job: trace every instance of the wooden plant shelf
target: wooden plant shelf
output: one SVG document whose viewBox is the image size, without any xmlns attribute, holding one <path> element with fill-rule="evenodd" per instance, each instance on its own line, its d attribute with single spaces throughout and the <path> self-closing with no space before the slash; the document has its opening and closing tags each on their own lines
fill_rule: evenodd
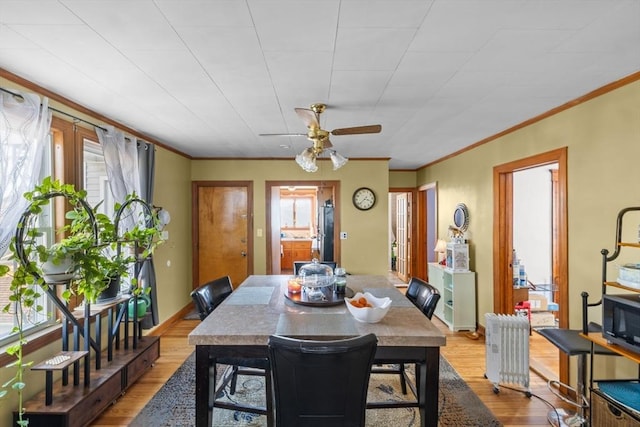
<svg viewBox="0 0 640 427">
<path fill-rule="evenodd" d="M 132 345 L 126 346 L 122 345 L 114 351 L 113 359 L 109 361 L 103 356 L 101 369 L 91 371 L 91 380 L 89 385 L 64 385 L 62 380 L 57 381 L 53 386 L 52 390 L 55 400 L 47 405 L 46 400 L 46 390 L 38 394 L 24 404 L 25 410 L 23 419 L 29 419 L 29 427 L 83 427 L 88 425 L 124 393 L 126 389 L 148 370 L 158 358 L 160 354 L 159 337 L 147 337 L 138 338 L 138 346 L 134 349 Z M 14 425 L 17 420 L 17 413 L 14 412 Z"/>
</svg>

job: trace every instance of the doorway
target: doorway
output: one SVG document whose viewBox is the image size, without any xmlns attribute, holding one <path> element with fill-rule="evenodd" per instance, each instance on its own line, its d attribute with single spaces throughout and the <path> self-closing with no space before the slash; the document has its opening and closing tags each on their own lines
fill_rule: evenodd
<svg viewBox="0 0 640 427">
<path fill-rule="evenodd" d="M 416 230 L 414 241 L 416 243 L 414 276 L 426 281 L 428 281 L 428 263 L 439 262 L 438 256 L 435 250 L 438 238 L 437 231 L 437 186 L 435 182 L 419 187 L 416 197 L 415 231 Z"/>
<path fill-rule="evenodd" d="M 402 283 L 407 283 L 414 274 L 415 268 L 415 262 L 412 255 L 416 252 L 414 238 L 416 231 L 414 218 L 416 213 L 414 199 L 415 201 L 415 189 L 402 189 L 398 188 L 389 190 L 389 216 L 389 239 L 388 243 L 389 253 L 389 269 L 391 276 L 397 277 Z"/>
<path fill-rule="evenodd" d="M 558 326 L 565 329 L 568 325 L 568 276 L 567 207 L 566 203 L 567 185 L 567 149 L 563 148 L 494 167 L 494 174 L 494 310 L 498 313 L 513 313 L 516 300 L 520 298 L 513 285 L 514 273 L 514 232 L 514 173 L 542 166 L 557 165 L 552 180 L 552 248 L 553 256 L 552 265 L 553 297 L 558 307 L 557 314 Z M 559 380 L 565 383 L 568 379 L 568 356 L 559 352 Z"/>
<path fill-rule="evenodd" d="M 339 234 L 340 226 L 339 203 L 339 181 L 267 181 L 266 186 L 266 220 L 267 274 L 293 274 L 293 261 L 309 261 L 314 258 L 324 261 L 333 261 L 339 264 L 340 256 L 340 245 Z"/>
</svg>

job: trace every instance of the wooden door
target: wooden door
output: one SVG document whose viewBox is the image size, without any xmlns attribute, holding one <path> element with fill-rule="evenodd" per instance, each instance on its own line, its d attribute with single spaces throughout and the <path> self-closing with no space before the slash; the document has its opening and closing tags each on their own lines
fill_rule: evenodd
<svg viewBox="0 0 640 427">
<path fill-rule="evenodd" d="M 406 193 L 397 194 L 396 201 L 396 232 L 397 254 L 397 260 L 396 265 L 398 277 L 404 281 L 408 281 L 408 274 L 407 267 L 410 255 L 409 249 L 408 234 L 409 226 L 407 197 Z"/>
<path fill-rule="evenodd" d="M 213 279 L 223 276 L 229 275 L 234 286 L 238 286 L 252 271 L 252 261 L 251 219 L 249 215 L 252 185 L 250 182 L 194 182 L 193 186 L 194 202 L 193 214 L 194 218 L 193 246 L 194 262 L 194 288 Z"/>
</svg>

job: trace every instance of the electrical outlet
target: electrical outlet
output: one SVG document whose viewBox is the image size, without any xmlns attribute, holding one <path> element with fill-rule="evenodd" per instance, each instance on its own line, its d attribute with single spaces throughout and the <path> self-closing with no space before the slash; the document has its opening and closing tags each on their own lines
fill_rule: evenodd
<svg viewBox="0 0 640 427">
<path fill-rule="evenodd" d="M 343 240 L 347 239 L 347 232 L 340 232 L 340 239 Z"/>
</svg>

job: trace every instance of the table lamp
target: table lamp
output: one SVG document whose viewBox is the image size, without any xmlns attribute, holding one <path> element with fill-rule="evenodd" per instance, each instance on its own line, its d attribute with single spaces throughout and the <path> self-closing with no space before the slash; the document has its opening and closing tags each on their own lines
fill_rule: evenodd
<svg viewBox="0 0 640 427">
<path fill-rule="evenodd" d="M 438 255 L 438 263 L 444 265 L 446 261 L 445 258 L 445 254 L 447 246 L 446 240 L 438 239 L 435 246 L 434 250 Z"/>
</svg>

